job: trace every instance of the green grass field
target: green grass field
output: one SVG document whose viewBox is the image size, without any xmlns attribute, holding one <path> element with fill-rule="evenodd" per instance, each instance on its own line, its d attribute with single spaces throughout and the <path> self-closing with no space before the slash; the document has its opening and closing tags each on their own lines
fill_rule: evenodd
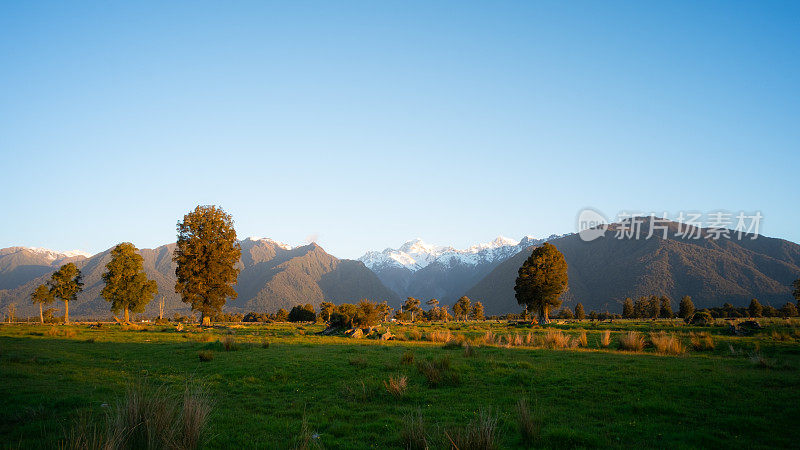
<svg viewBox="0 0 800 450">
<path fill-rule="evenodd" d="M 800 325 L 795 321 L 773 320 L 762 332 L 750 337 L 728 336 L 726 327 L 692 328 L 675 321 L 561 324 L 546 328 L 564 330 L 574 342 L 585 329 L 589 348 L 542 349 L 546 329 L 499 322 L 461 323 L 391 326 L 391 331 L 403 339 L 428 336 L 433 331 L 445 329 L 474 343 L 472 356 L 460 346 L 426 341 L 386 341 L 317 335 L 325 326 L 316 324 L 220 325 L 206 332 L 191 326 L 180 332 L 170 325 L 151 325 L 139 332 L 107 324 L 97 330 L 86 325 L 58 326 L 2 325 L 0 331 L 0 443 L 9 448 L 57 448 L 81 411 L 98 418 L 136 382 L 181 392 L 189 385 L 202 388 L 214 404 L 206 428 L 204 448 L 293 448 L 298 445 L 304 418 L 317 448 L 405 448 L 405 433 L 412 415 L 420 414 L 432 448 L 450 448 L 448 436 L 457 436 L 481 410 L 497 418 L 496 442 L 500 448 L 524 447 L 515 410 L 519 398 L 526 398 L 540 427 L 533 447 L 795 447 L 800 436 Z M 649 346 L 639 353 L 616 349 L 623 332 L 635 329 L 647 334 L 660 329 L 681 338 L 688 351 L 680 356 L 661 355 Z M 448 358 L 452 369 L 442 383 L 433 387 L 416 365 Z M 710 331 L 715 349 L 693 350 L 688 332 Z M 404 396 L 397 398 L 386 391 L 384 380 L 405 375 L 409 383 Z M 522 345 L 510 345 L 504 337 L 487 346 L 482 339 L 488 330 L 499 336 L 521 335 Z M 610 347 L 601 349 L 602 331 L 612 330 Z M 413 353 L 414 363 L 402 364 L 403 353 Z M 233 342 L 237 349 L 226 352 L 223 341 Z M 200 361 L 199 353 L 211 354 L 211 361 Z"/>
</svg>

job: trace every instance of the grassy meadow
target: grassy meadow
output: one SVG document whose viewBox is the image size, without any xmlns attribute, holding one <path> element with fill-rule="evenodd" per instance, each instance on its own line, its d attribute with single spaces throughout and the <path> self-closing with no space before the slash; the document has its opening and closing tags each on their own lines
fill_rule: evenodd
<svg viewBox="0 0 800 450">
<path fill-rule="evenodd" d="M 543 327 L 503 322 L 438 323 L 388 326 L 396 341 L 319 335 L 325 325 L 277 323 L 252 325 L 223 324 L 204 330 L 196 326 L 154 325 L 127 328 L 105 323 L 99 328 L 85 324 L 52 326 L 4 324 L 0 329 L 0 442 L 5 448 L 70 448 L 70 435 L 82 420 L 99 422 L 135 386 L 148 386 L 178 396 L 188 389 L 201 392 L 210 406 L 201 448 L 419 448 L 438 448 L 525 447 L 795 447 L 800 436 L 800 321 L 764 318 L 765 329 L 746 337 L 729 335 L 727 325 L 694 328 L 677 321 L 567 322 Z"/>
</svg>

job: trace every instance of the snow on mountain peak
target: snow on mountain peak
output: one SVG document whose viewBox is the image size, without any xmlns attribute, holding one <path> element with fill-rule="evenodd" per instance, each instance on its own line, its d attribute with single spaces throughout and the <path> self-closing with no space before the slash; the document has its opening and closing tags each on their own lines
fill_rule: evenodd
<svg viewBox="0 0 800 450">
<path fill-rule="evenodd" d="M 271 243 L 276 246 L 282 248 L 286 250 L 291 250 L 292 246 L 279 241 L 274 240 L 270 238 L 251 236 L 242 241 L 250 241 L 257 242 L 262 241 Z"/>
<path fill-rule="evenodd" d="M 23 247 L 30 251 L 41 255 L 51 261 L 63 260 L 68 258 L 79 257 L 89 258 L 94 254 L 80 250 L 74 250 L 61 252 L 45 248 L 37 247 Z"/>
<path fill-rule="evenodd" d="M 373 251 L 368 252 L 359 259 L 368 267 L 373 270 L 389 266 L 402 267 L 414 271 L 424 268 L 432 263 L 437 262 L 447 267 L 458 264 L 476 265 L 482 263 L 489 263 L 509 257 L 527 247 L 531 245 L 535 245 L 544 241 L 525 238 L 520 241 L 501 236 L 499 236 L 491 242 L 478 244 L 463 250 L 458 250 L 452 247 L 431 245 L 418 238 L 406 242 L 397 249 L 387 248 L 381 252 Z"/>
</svg>

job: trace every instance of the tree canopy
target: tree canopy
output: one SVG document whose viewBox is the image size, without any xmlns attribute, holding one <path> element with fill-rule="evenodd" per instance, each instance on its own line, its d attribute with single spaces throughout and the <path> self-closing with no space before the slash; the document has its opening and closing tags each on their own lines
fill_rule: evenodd
<svg viewBox="0 0 800 450">
<path fill-rule="evenodd" d="M 54 299 L 58 299 L 64 302 L 65 306 L 65 313 L 64 317 L 65 323 L 69 323 L 69 301 L 77 300 L 77 294 L 82 291 L 83 285 L 81 272 L 73 262 L 60 266 L 59 270 L 52 274 L 50 282 L 50 294 Z"/>
<path fill-rule="evenodd" d="M 221 311 L 227 298 L 236 299 L 237 293 L 233 287 L 237 281 L 239 270 L 236 266 L 241 256 L 241 248 L 237 240 L 232 217 L 221 208 L 213 206 L 198 206 L 191 212 L 185 215 L 183 221 L 177 223 L 178 238 L 173 258 L 177 265 L 175 272 L 177 279 L 174 292 L 179 293 L 183 302 L 191 304 L 192 310 L 200 312 L 202 323 L 208 324 L 211 318 Z"/>
<path fill-rule="evenodd" d="M 31 295 L 32 302 L 38 304 L 39 308 L 40 316 L 40 320 L 43 325 L 44 322 L 43 309 L 43 305 L 51 303 L 54 301 L 54 298 L 46 284 L 41 284 L 35 289 Z"/>
<path fill-rule="evenodd" d="M 535 249 L 519 270 L 515 285 L 516 299 L 520 305 L 524 306 L 529 310 L 538 311 L 540 323 L 549 323 L 549 309 L 558 308 L 561 303 L 560 296 L 566 289 L 568 285 L 567 264 L 563 255 L 556 247 L 548 243 L 544 243 L 543 245 Z"/>
<path fill-rule="evenodd" d="M 130 243 L 120 243 L 111 250 L 111 259 L 106 266 L 106 271 L 102 276 L 105 285 L 101 292 L 102 297 L 111 304 L 111 310 L 116 313 L 123 309 L 125 322 L 129 322 L 129 310 L 138 313 L 144 312 L 145 307 L 154 297 L 158 291 L 156 282 L 149 279 L 143 269 L 143 257 L 138 254 L 135 246 Z"/>
<path fill-rule="evenodd" d="M 679 305 L 679 317 L 686 319 L 689 319 L 694 313 L 695 307 L 689 295 L 683 297 Z"/>
</svg>

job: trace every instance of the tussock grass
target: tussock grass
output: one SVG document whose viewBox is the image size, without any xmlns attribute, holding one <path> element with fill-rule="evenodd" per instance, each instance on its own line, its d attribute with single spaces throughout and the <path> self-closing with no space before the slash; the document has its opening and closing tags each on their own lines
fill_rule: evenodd
<svg viewBox="0 0 800 450">
<path fill-rule="evenodd" d="M 542 424 L 540 419 L 533 414 L 525 398 L 521 398 L 516 405 L 516 414 L 517 424 L 523 443 L 529 446 L 540 439 Z"/>
<path fill-rule="evenodd" d="M 400 363 L 403 365 L 409 365 L 413 364 L 414 360 L 414 353 L 409 350 L 405 350 L 401 356 Z"/>
<path fill-rule="evenodd" d="M 494 333 L 490 330 L 484 334 L 483 339 L 483 344 L 486 345 L 493 345 L 497 342 L 497 338 Z"/>
<path fill-rule="evenodd" d="M 465 342 L 463 348 L 464 346 L 464 356 L 467 357 L 472 357 L 476 356 L 476 353 L 473 345 L 471 345 L 467 342 Z"/>
<path fill-rule="evenodd" d="M 445 330 L 443 331 L 433 331 L 426 333 L 425 337 L 428 341 L 432 342 L 436 342 L 447 343 L 453 339 L 453 335 L 450 330 Z"/>
<path fill-rule="evenodd" d="M 412 450 L 429 450 L 429 437 L 425 429 L 425 425 L 420 410 L 404 417 L 402 421 L 403 427 L 400 434 L 405 448 Z"/>
<path fill-rule="evenodd" d="M 346 398 L 353 402 L 364 403 L 372 401 L 378 395 L 378 389 L 371 384 L 367 384 L 364 380 L 358 380 L 345 384 L 342 389 L 342 395 Z"/>
<path fill-rule="evenodd" d="M 129 388 L 125 395 L 101 421 L 95 420 L 88 416 L 79 414 L 75 421 L 60 444 L 60 448 L 77 449 L 198 449 L 204 441 L 204 434 L 211 408 L 210 400 L 200 391 L 187 388 L 182 396 L 171 394 L 165 387 L 153 388 L 138 385 Z"/>
<path fill-rule="evenodd" d="M 650 334 L 650 340 L 657 352 L 666 355 L 680 355 L 685 353 L 686 349 L 682 342 L 674 335 L 662 331 L 660 332 Z"/>
<path fill-rule="evenodd" d="M 295 439 L 295 444 L 293 448 L 297 450 L 321 449 L 322 447 L 319 441 L 319 434 L 312 430 L 309 424 L 307 416 L 304 411 L 302 419 L 300 432 Z"/>
<path fill-rule="evenodd" d="M 420 331 L 416 330 L 412 330 L 407 333 L 407 335 L 408 339 L 412 341 L 418 341 L 422 340 L 422 334 Z"/>
<path fill-rule="evenodd" d="M 270 342 L 265 336 L 261 341 L 261 347 L 265 349 L 270 347 Z"/>
<path fill-rule="evenodd" d="M 399 375 L 395 376 L 390 376 L 388 380 L 384 380 L 383 382 L 387 392 L 391 395 L 396 398 L 402 398 L 405 394 L 406 389 L 408 384 L 408 378 L 404 375 Z"/>
<path fill-rule="evenodd" d="M 633 331 L 629 331 L 623 335 L 620 339 L 619 344 L 619 348 L 623 350 L 632 351 L 638 352 L 643 350 L 645 345 L 645 339 L 639 332 Z"/>
<path fill-rule="evenodd" d="M 580 347 L 587 348 L 588 346 L 588 341 L 587 336 L 585 331 L 581 331 L 581 333 L 578 338 L 578 344 Z"/>
<path fill-rule="evenodd" d="M 487 409 L 481 409 L 469 423 L 464 428 L 457 428 L 446 433 L 454 447 L 460 450 L 488 450 L 498 448 L 498 421 L 497 416 Z"/>
<path fill-rule="evenodd" d="M 204 350 L 197 353 L 200 361 L 202 362 L 206 362 L 211 361 L 214 359 L 214 354 L 212 351 L 208 350 Z"/>
<path fill-rule="evenodd" d="M 225 351 L 235 351 L 239 350 L 240 346 L 233 335 L 225 335 L 221 341 L 222 344 Z"/>
<path fill-rule="evenodd" d="M 202 333 L 198 335 L 195 338 L 196 341 L 202 343 L 207 343 L 211 342 L 215 340 L 214 336 L 211 334 Z"/>
<path fill-rule="evenodd" d="M 64 328 L 61 329 L 55 326 L 51 326 L 46 333 L 47 336 L 56 337 L 61 337 L 70 338 L 74 337 L 78 334 L 74 329 Z"/>
<path fill-rule="evenodd" d="M 549 348 L 556 349 L 569 348 L 571 344 L 570 343 L 570 338 L 560 330 L 551 329 L 546 332 L 545 337 L 545 345 Z"/>
<path fill-rule="evenodd" d="M 792 340 L 792 336 L 788 333 L 784 332 L 772 331 L 771 336 L 772 339 L 776 341 L 788 341 Z"/>
<path fill-rule="evenodd" d="M 690 333 L 691 344 L 694 350 L 700 351 L 705 350 L 711 350 L 715 349 L 715 342 L 712 336 L 708 332 L 704 332 L 696 333 Z"/>
<path fill-rule="evenodd" d="M 144 327 L 140 325 L 130 323 L 128 324 L 121 325 L 120 329 L 123 331 L 146 331 L 146 327 Z"/>
<path fill-rule="evenodd" d="M 362 356 L 357 356 L 355 357 L 351 357 L 348 361 L 349 365 L 354 366 L 361 368 L 363 368 L 367 367 L 368 363 L 366 359 Z"/>
<path fill-rule="evenodd" d="M 460 384 L 461 380 L 459 373 L 452 368 L 449 357 L 446 356 L 437 360 L 427 360 L 418 362 L 417 367 L 418 371 L 425 376 L 430 386 L 435 387 L 441 385 L 456 385 Z"/>
<path fill-rule="evenodd" d="M 760 368 L 769 369 L 775 368 L 775 361 L 766 357 L 758 351 L 750 354 L 748 359 L 751 363 Z"/>
<path fill-rule="evenodd" d="M 601 347 L 605 348 L 609 347 L 611 340 L 611 331 L 609 330 L 604 330 L 602 334 L 601 333 L 600 343 Z"/>
</svg>

